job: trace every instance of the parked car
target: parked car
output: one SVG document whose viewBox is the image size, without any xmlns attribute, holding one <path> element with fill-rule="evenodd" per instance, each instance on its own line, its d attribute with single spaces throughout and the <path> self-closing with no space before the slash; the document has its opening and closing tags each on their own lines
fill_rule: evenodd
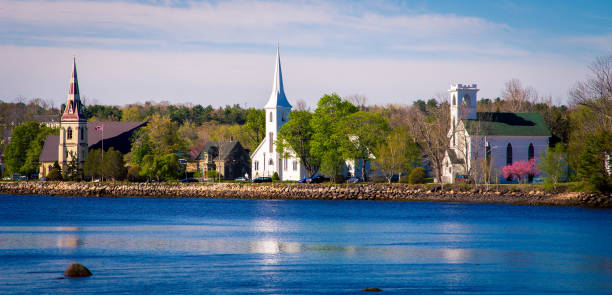
<svg viewBox="0 0 612 295">
<path fill-rule="evenodd" d="M 272 178 L 270 177 L 258 177 L 254 179 L 250 182 L 255 183 L 272 182 Z"/>
<path fill-rule="evenodd" d="M 240 182 L 248 182 L 249 180 L 248 178 L 244 177 L 239 177 L 235 179 L 235 181 Z"/>
<path fill-rule="evenodd" d="M 46 177 L 43 177 L 38 180 L 42 182 L 47 181 L 47 178 Z"/>
<path fill-rule="evenodd" d="M 329 181 L 329 178 L 320 175 L 316 175 L 308 179 L 306 179 L 306 183 L 321 183 L 327 181 Z"/>
<path fill-rule="evenodd" d="M 179 180 L 179 182 L 184 183 L 189 183 L 198 182 L 198 179 L 194 178 L 186 178 Z"/>
<path fill-rule="evenodd" d="M 20 175 L 19 180 L 26 181 L 28 180 L 28 177 L 26 176 L 21 176 Z"/>
<path fill-rule="evenodd" d="M 10 181 L 11 179 L 11 177 L 5 177 L 1 179 L 4 181 Z"/>
<path fill-rule="evenodd" d="M 348 179 L 347 182 L 348 183 L 358 183 L 363 181 L 360 178 L 356 177 L 352 177 Z"/>
<path fill-rule="evenodd" d="M 468 175 L 456 175 L 456 182 L 459 183 L 471 183 L 471 181 Z"/>
</svg>

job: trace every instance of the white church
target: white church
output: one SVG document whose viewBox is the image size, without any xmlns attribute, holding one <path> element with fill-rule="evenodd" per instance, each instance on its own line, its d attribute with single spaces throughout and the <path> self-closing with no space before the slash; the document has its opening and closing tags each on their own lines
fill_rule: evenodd
<svg viewBox="0 0 612 295">
<path fill-rule="evenodd" d="M 503 177 L 502 172 L 503 167 L 519 161 L 537 160 L 547 149 L 551 134 L 543 118 L 537 113 L 512 113 L 490 112 L 477 112 L 477 94 L 479 90 L 476 84 L 467 85 L 461 84 L 452 85 L 449 91 L 450 97 L 450 129 L 448 133 L 450 144 L 443 160 L 442 182 L 454 182 L 463 175 L 472 175 L 477 181 L 482 182 L 486 177 L 490 182 L 508 183 L 512 181 Z M 529 175 L 529 182 L 533 179 L 534 175 Z"/>
<path fill-rule="evenodd" d="M 309 175 L 300 160 L 293 154 L 289 150 L 290 157 L 281 158 L 281 155 L 276 150 L 276 139 L 281 126 L 287 122 L 292 108 L 284 92 L 283 82 L 279 50 L 277 49 L 276 63 L 271 95 L 265 106 L 266 136 L 251 155 L 251 177 L 265 176 L 272 177 L 275 172 L 278 173 L 280 180 L 299 180 Z"/>
</svg>

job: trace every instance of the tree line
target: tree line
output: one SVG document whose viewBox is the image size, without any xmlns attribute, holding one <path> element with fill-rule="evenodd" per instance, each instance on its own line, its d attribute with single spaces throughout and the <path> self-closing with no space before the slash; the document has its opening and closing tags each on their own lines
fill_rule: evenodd
<svg viewBox="0 0 612 295">
<path fill-rule="evenodd" d="M 450 107 L 446 97 L 440 96 L 425 100 L 417 100 L 411 104 L 366 105 L 367 99 L 363 96 L 340 97 L 337 93 L 322 95 L 313 111 L 307 110 L 303 103 L 288 115 L 290 120 L 281 127 L 277 140 L 278 151 L 285 154 L 289 151 L 299 157 L 310 174 L 321 172 L 332 177 L 338 175 L 347 159 L 353 159 L 355 163 L 369 163 L 373 169 L 380 170 L 389 181 L 396 175 L 408 172 L 426 163 L 430 168 L 433 177 L 439 178 L 442 172 L 444 154 L 449 145 Z M 552 134 L 549 152 L 537 157 L 546 164 L 536 167 L 548 177 L 544 181 L 555 184 L 561 180 L 582 181 L 589 189 L 610 190 L 612 182 L 609 172 L 612 144 L 612 56 L 599 57 L 589 66 L 590 74 L 570 88 L 568 105 L 556 105 L 551 97 L 539 95 L 533 87 L 525 86 L 517 79 L 509 80 L 498 98 L 481 98 L 477 103 L 478 112 L 535 112 L 541 114 Z M 252 152 L 265 136 L 265 113 L 262 109 L 243 108 L 238 105 L 219 108 L 146 102 L 122 107 L 97 105 L 87 106 L 85 110 L 89 120 L 148 121 L 148 125 L 137 132 L 133 139 L 132 151 L 121 158 L 133 169 L 125 172 L 125 177 L 142 177 L 162 180 L 180 177 L 183 171 L 177 160 L 187 156 L 192 149 L 200 148 L 208 141 L 238 140 Z M 28 102 L 22 101 L 14 103 L 0 102 L 0 126 L 5 129 L 12 128 L 12 142 L 3 141 L 1 146 L 8 172 L 35 173 L 38 168 L 37 160 L 45 137 L 58 131 L 28 121 L 39 115 L 59 114 L 59 110 L 39 99 Z"/>
</svg>

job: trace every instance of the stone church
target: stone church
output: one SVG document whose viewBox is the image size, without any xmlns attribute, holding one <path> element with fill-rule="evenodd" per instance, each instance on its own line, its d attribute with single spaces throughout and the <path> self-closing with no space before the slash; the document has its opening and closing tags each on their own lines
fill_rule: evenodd
<svg viewBox="0 0 612 295">
<path fill-rule="evenodd" d="M 266 114 L 265 117 L 266 136 L 251 155 L 251 177 L 266 176 L 271 177 L 276 172 L 281 180 L 299 180 L 309 175 L 298 158 L 290 152 L 291 156 L 283 158 L 276 150 L 276 139 L 281 126 L 288 121 L 292 107 L 285 94 L 284 89 L 280 57 L 278 47 L 272 88 L 272 92 L 264 108 Z"/>
<path fill-rule="evenodd" d="M 492 182 L 507 183 L 513 181 L 503 177 L 502 172 L 503 167 L 519 161 L 537 160 L 547 149 L 549 144 L 550 131 L 541 115 L 537 113 L 518 113 L 480 112 L 476 110 L 478 89 L 476 84 L 467 85 L 465 84 L 452 85 L 449 91 L 450 97 L 450 128 L 448 135 L 450 142 L 443 161 L 443 167 L 442 182 L 454 182 L 469 175 L 478 182 L 488 181 Z M 529 175 L 530 182 L 535 175 Z"/>
</svg>

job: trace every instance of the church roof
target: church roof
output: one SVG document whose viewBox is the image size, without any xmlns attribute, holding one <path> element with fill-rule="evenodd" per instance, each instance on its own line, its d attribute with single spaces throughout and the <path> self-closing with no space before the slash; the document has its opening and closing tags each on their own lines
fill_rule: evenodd
<svg viewBox="0 0 612 295">
<path fill-rule="evenodd" d="M 265 106 L 265 108 L 285 107 L 292 108 L 291 104 L 288 101 L 284 92 L 281 64 L 279 50 L 277 47 L 276 65 L 275 68 L 274 80 L 273 83 L 272 92 L 268 101 Z"/>
<path fill-rule="evenodd" d="M 95 130 L 95 126 L 103 126 L 103 134 L 105 151 L 106 150 L 111 147 L 123 153 L 129 152 L 131 148 L 131 138 L 132 132 L 139 128 L 144 126 L 147 122 L 87 122 L 88 149 L 97 149 L 101 148 L 102 142 L 102 131 Z M 59 136 L 47 136 L 43 149 L 39 157 L 39 162 L 53 162 L 58 161 L 58 156 Z"/>
<path fill-rule="evenodd" d="M 447 149 L 447 152 L 449 156 L 449 158 L 452 164 L 462 164 L 464 163 L 463 159 L 460 159 L 457 155 L 455 151 L 456 150 L 451 149 Z"/>
<path fill-rule="evenodd" d="M 506 136 L 546 136 L 550 138 L 551 134 L 542 116 L 538 113 L 510 113 L 488 112 L 478 112 L 476 120 L 466 119 L 462 121 L 466 129 L 470 135 Z"/>
</svg>

